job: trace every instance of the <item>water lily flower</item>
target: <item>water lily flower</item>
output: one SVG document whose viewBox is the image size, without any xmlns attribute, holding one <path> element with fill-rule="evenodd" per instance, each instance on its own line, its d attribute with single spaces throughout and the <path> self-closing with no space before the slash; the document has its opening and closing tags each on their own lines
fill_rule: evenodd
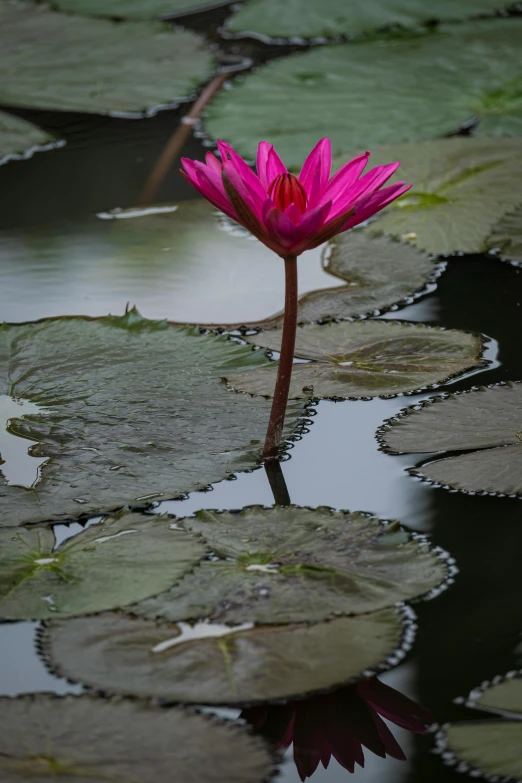
<svg viewBox="0 0 522 783">
<path fill-rule="evenodd" d="M 401 164 L 396 162 L 374 168 L 363 174 L 370 156 L 368 151 L 347 163 L 331 177 L 332 153 L 330 140 L 324 137 L 308 155 L 298 176 L 289 172 L 272 145 L 265 141 L 259 143 L 257 155 L 257 175 L 227 142 L 217 141 L 221 161 L 211 152 L 206 153 L 206 163 L 183 158 L 184 176 L 204 197 L 235 221 L 243 226 L 268 247 L 285 259 L 289 255 L 296 256 L 323 243 L 334 236 L 368 219 L 407 191 L 411 186 L 401 182 L 382 188 Z"/>
<path fill-rule="evenodd" d="M 422 734 L 435 719 L 429 710 L 373 677 L 343 688 L 329 694 L 315 696 L 301 701 L 291 701 L 283 705 L 253 707 L 242 711 L 241 717 L 281 748 L 287 748 L 293 743 L 294 759 L 301 781 L 313 775 L 320 762 L 327 768 L 332 756 L 347 770 L 353 774 L 356 764 L 365 767 L 364 747 L 382 758 L 388 756 L 402 761 L 406 757 L 383 718 L 409 731 Z"/>
<path fill-rule="evenodd" d="M 401 164 L 395 162 L 374 168 L 363 174 L 371 153 L 367 152 L 349 161 L 331 177 L 332 153 L 330 139 L 324 138 L 318 142 L 306 159 L 298 176 L 289 172 L 272 145 L 265 141 L 259 142 L 256 163 L 257 175 L 229 143 L 217 141 L 221 161 L 211 152 L 207 152 L 205 163 L 184 158 L 182 175 L 213 205 L 249 231 L 259 240 L 284 259 L 286 284 L 285 309 L 281 354 L 272 410 L 263 455 L 265 459 L 275 459 L 279 450 L 291 376 L 297 318 L 297 270 L 296 259 L 300 254 L 365 221 L 406 192 L 411 186 L 401 182 L 383 187 Z"/>
</svg>

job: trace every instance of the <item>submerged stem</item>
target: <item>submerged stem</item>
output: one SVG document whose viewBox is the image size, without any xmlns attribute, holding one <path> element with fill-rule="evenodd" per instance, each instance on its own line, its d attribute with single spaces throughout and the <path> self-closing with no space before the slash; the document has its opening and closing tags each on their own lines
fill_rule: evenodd
<svg viewBox="0 0 522 783">
<path fill-rule="evenodd" d="M 285 265 L 285 306 L 280 358 L 270 417 L 263 452 L 263 459 L 268 460 L 277 458 L 281 441 L 292 372 L 295 343 L 297 320 L 298 287 L 297 280 L 297 260 L 295 255 L 289 255 L 284 259 Z"/>
</svg>

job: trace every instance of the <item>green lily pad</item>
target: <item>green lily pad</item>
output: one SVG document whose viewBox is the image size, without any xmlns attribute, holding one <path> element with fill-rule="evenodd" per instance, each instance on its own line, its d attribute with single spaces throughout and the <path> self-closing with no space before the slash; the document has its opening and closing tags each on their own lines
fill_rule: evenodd
<svg viewBox="0 0 522 783">
<path fill-rule="evenodd" d="M 440 383 L 465 370 L 478 365 L 482 348 L 481 339 L 476 335 L 456 330 L 433 328 L 424 325 L 382 321 L 358 321 L 300 326 L 297 330 L 295 356 L 311 362 L 294 364 L 290 392 L 290 399 L 317 398 L 355 398 L 388 395 L 414 391 L 431 384 Z M 247 374 L 241 373 L 227 376 L 227 382 L 234 390 L 267 397 L 273 394 L 278 363 L 274 363 Z M 271 350 L 280 350 L 282 330 L 272 329 L 244 339 Z"/>
<path fill-rule="evenodd" d="M 452 752 L 456 757 L 455 761 L 466 764 L 469 771 L 479 772 L 488 779 L 518 781 L 522 780 L 522 758 L 520 751 L 522 744 L 522 678 L 522 677 L 510 677 L 481 688 L 478 698 L 473 694 L 467 705 L 492 712 L 503 711 L 513 714 L 514 720 L 474 721 L 449 724 L 439 736 L 439 743 L 444 743 L 444 749 Z"/>
<path fill-rule="evenodd" d="M 4 112 L 0 111 L 0 163 L 13 157 L 28 157 L 36 148 L 46 146 L 56 141 L 54 137 L 41 129 L 26 121 Z"/>
<path fill-rule="evenodd" d="M 298 309 L 298 323 L 309 323 L 334 319 L 340 319 L 383 310 L 402 302 L 424 288 L 438 273 L 438 268 L 428 256 L 409 245 L 400 242 L 390 237 L 378 235 L 362 229 L 357 229 L 340 235 L 326 246 L 328 250 L 324 267 L 326 272 L 345 282 L 345 285 L 329 289 L 309 291 L 300 299 Z M 250 324 L 259 328 L 270 328 L 282 322 L 282 315 Z M 299 266 L 299 273 L 307 268 L 308 260 L 305 254 Z"/>
<path fill-rule="evenodd" d="M 165 17 L 182 15 L 184 11 L 188 14 L 228 5 L 234 0 L 84 0 L 53 0 L 53 7 L 61 11 L 91 16 L 136 20 L 150 20 Z"/>
<path fill-rule="evenodd" d="M 175 496 L 204 487 L 233 473 L 256 465 L 265 433 L 270 403 L 229 394 L 220 377 L 233 370 L 265 365 L 267 358 L 222 336 L 200 334 L 198 329 L 168 327 L 165 322 L 146 321 L 134 309 L 122 317 L 108 317 L 97 320 L 72 318 L 18 325 L 0 325 L 0 357 L 4 375 L 0 375 L 0 391 L 38 405 L 43 412 L 10 419 L 10 433 L 30 440 L 31 454 L 48 460 L 41 468 L 41 480 L 30 488 L 9 484 L 0 476 L 1 526 L 11 526 L 51 520 L 58 521 Z M 302 409 L 294 404 L 289 411 L 288 436 Z"/>
<path fill-rule="evenodd" d="M 273 761 L 267 746 L 245 730 L 229 722 L 221 722 L 208 716 L 179 708 L 165 708 L 128 700 L 111 700 L 91 695 L 58 697 L 48 694 L 30 694 L 14 698 L 0 698 L 0 777 L 10 783 L 43 783 L 59 779 L 61 783 L 124 781 L 135 783 L 166 783 L 201 780 L 207 783 L 262 783 L 271 772 Z"/>
<path fill-rule="evenodd" d="M 0 529 L 0 618 L 9 620 L 36 619 L 84 614 L 119 608 L 159 593 L 171 587 L 193 568 L 205 554 L 205 548 L 200 538 L 180 529 L 173 528 L 168 517 L 148 516 L 137 513 L 127 513 L 108 518 L 67 540 L 55 549 L 55 536 L 50 526 L 16 530 Z"/>
<path fill-rule="evenodd" d="M 58 110 L 101 113 L 142 113 L 190 96 L 194 89 L 210 76 L 213 68 L 212 57 L 198 36 L 188 31 L 174 31 L 161 23 L 129 22 L 116 23 L 101 19 L 91 19 L 51 11 L 46 6 L 0 0 L 0 48 L 2 55 L 0 66 L 0 104 Z"/>
<path fill-rule="evenodd" d="M 521 207 L 501 218 L 488 238 L 486 244 L 487 249 L 497 251 L 501 257 L 516 263 L 518 265 L 522 265 L 522 207 Z"/>
<path fill-rule="evenodd" d="M 437 460 L 416 468 L 414 473 L 432 482 L 471 492 L 482 491 L 509 495 L 522 493 L 522 426 L 521 421 L 522 383 L 508 383 L 450 396 L 450 399 L 436 398 L 432 403 L 425 403 L 421 409 L 408 409 L 409 415 L 390 421 L 382 432 L 382 442 L 392 453 L 467 452 L 460 455 Z"/>
<path fill-rule="evenodd" d="M 252 506 L 238 513 L 203 510 L 179 523 L 187 529 L 202 536 L 219 559 L 207 561 L 167 592 L 145 601 L 132 608 L 133 613 L 152 619 L 160 618 L 172 621 L 207 618 L 217 622 L 236 623 L 250 622 L 272 624 L 324 620 L 335 616 L 357 614 L 374 611 L 425 593 L 441 584 L 446 576 L 446 567 L 424 540 L 414 540 L 396 523 L 386 526 L 368 514 L 340 512 L 325 508 L 310 509 L 295 506 L 267 508 Z"/>
<path fill-rule="evenodd" d="M 450 254 L 455 252 L 480 253 L 492 246 L 488 237 L 506 213 L 514 209 L 522 201 L 522 139 L 506 138 L 501 140 L 474 138 L 452 138 L 425 142 L 414 145 L 398 145 L 377 149 L 372 157 L 376 165 L 395 160 L 401 160 L 400 177 L 413 184 L 412 189 L 387 210 L 374 225 L 378 230 L 398 236 L 406 242 L 434 254 Z"/>
<path fill-rule="evenodd" d="M 291 38 L 298 36 L 308 38 L 346 35 L 355 36 L 390 27 L 416 27 L 435 20 L 449 21 L 466 19 L 471 16 L 504 9 L 510 0 L 434 0 L 427 5 L 417 0 L 378 0 L 370 3 L 357 0 L 346 0 L 341 4 L 336 0 L 249 0 L 227 21 L 225 29 L 232 33 Z"/>
<path fill-rule="evenodd" d="M 247 157 L 255 158 L 258 140 L 265 138 L 274 144 L 287 166 L 298 168 L 319 138 L 329 135 L 335 155 L 373 148 L 377 145 L 416 141 L 444 135 L 474 117 L 481 118 L 478 134 L 497 135 L 522 135 L 522 101 L 519 88 L 521 72 L 522 19 L 511 18 L 479 21 L 464 25 L 450 25 L 430 34 L 314 48 L 276 60 L 237 81 L 234 89 L 220 92 L 208 109 L 206 127 L 211 138 L 225 138 Z"/>
<path fill-rule="evenodd" d="M 247 704 L 259 701 L 277 700 L 322 690 L 360 678 L 366 670 L 384 666 L 387 658 L 401 645 L 402 628 L 399 609 L 387 609 L 380 612 L 311 625 L 307 624 L 262 627 L 201 624 L 194 626 L 152 621 L 121 614 L 109 613 L 92 617 L 50 622 L 43 632 L 41 643 L 46 658 L 57 673 L 105 692 L 205 704 Z"/>
<path fill-rule="evenodd" d="M 284 301 L 284 264 L 277 255 L 243 231 L 232 229 L 207 201 L 198 199 L 144 210 L 123 210 L 103 214 L 103 218 L 89 215 L 76 221 L 3 232 L 0 241 L 0 264 L 2 272 L 0 291 L 0 315 L 6 321 L 24 321 L 63 314 L 104 315 L 108 312 L 123 312 L 127 302 L 135 303 L 143 314 L 151 318 L 168 318 L 179 323 L 221 324 L 260 321 L 281 311 Z M 304 254 L 299 260 L 300 294 L 340 285 L 343 281 L 324 271 L 321 264 L 321 247 Z M 411 280 L 411 290 L 427 278 L 429 265 L 413 248 L 404 263 L 399 262 L 396 252 L 393 275 Z M 381 284 L 390 297 L 406 289 L 407 283 Z M 362 284 L 371 286 L 373 279 L 382 279 L 382 271 L 367 272 Z M 419 264 L 419 274 L 414 272 L 414 258 Z M 372 257 L 374 268 L 380 264 Z M 390 253 L 384 259 L 391 262 Z"/>
</svg>

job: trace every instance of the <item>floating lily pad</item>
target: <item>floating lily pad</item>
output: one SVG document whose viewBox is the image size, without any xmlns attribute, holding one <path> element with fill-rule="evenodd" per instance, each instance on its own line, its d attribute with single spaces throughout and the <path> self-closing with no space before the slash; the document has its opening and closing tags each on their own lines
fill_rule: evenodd
<svg viewBox="0 0 522 783">
<path fill-rule="evenodd" d="M 420 410 L 408 409 L 409 415 L 389 422 L 382 435 L 383 444 L 393 453 L 422 452 L 467 452 L 460 455 L 430 462 L 415 469 L 414 473 L 433 482 L 472 492 L 481 491 L 505 494 L 517 494 L 522 492 L 522 428 L 521 419 L 522 397 L 522 383 L 510 383 L 452 396 L 448 399 L 436 398 L 432 404 L 425 404 Z"/>
<path fill-rule="evenodd" d="M 181 529 L 173 529 L 168 517 L 148 516 L 136 513 L 128 513 L 107 519 L 68 539 L 56 549 L 54 533 L 50 527 L 13 530 L 0 529 L 0 618 L 9 620 L 34 619 L 85 614 L 119 608 L 159 593 L 171 587 L 193 568 L 206 552 L 201 538 Z"/>
<path fill-rule="evenodd" d="M 168 318 L 179 323 L 247 323 L 261 320 L 281 311 L 284 301 L 284 264 L 278 256 L 255 239 L 222 220 L 214 207 L 204 200 L 193 200 L 144 210 L 124 210 L 103 214 L 103 218 L 89 215 L 76 221 L 3 232 L 0 238 L 0 265 L 2 272 L 0 291 L 0 317 L 8 321 L 24 321 L 61 314 L 104 315 L 108 312 L 123 312 L 127 302 L 135 303 L 144 315 L 151 318 Z M 299 260 L 300 294 L 339 285 L 345 282 L 324 271 L 321 264 L 321 247 L 304 254 Z M 397 254 L 390 275 L 411 280 L 411 289 L 426 279 L 428 263 L 413 248 L 405 262 L 399 262 Z M 390 298 L 405 290 L 407 284 L 382 284 Z M 361 285 L 373 285 L 368 278 L 382 281 L 383 270 L 371 272 L 369 268 Z M 366 268 L 379 265 L 379 260 L 373 256 L 366 261 Z M 414 272 L 415 257 L 419 265 L 419 273 Z M 362 252 L 353 256 L 362 263 Z M 385 254 L 385 262 L 391 262 L 391 254 Z"/>
<path fill-rule="evenodd" d="M 200 489 L 234 472 L 256 466 L 271 404 L 230 394 L 220 377 L 234 370 L 265 365 L 267 358 L 222 336 L 201 335 L 197 329 L 167 327 L 165 322 L 146 321 L 134 310 L 123 316 L 94 320 L 73 318 L 19 325 L 0 325 L 1 391 L 39 405 L 43 413 L 10 420 L 10 433 L 28 439 L 32 455 L 48 459 L 41 469 L 41 480 L 32 488 L 10 485 L 0 476 L 1 525 L 10 526 L 51 520 L 58 521 L 81 515 L 107 511 L 128 504 L 138 505 Z M 289 411 L 288 435 L 302 409 L 293 405 Z"/>
<path fill-rule="evenodd" d="M 312 397 L 325 398 L 353 398 L 389 395 L 413 391 L 434 383 L 441 383 L 456 374 L 477 365 L 481 352 L 481 339 L 477 336 L 466 332 L 428 327 L 420 324 L 394 323 L 383 321 L 360 321 L 299 326 L 297 332 L 295 356 L 313 361 L 294 365 L 289 397 L 295 399 Z M 243 373 L 227 376 L 227 382 L 233 389 L 255 395 L 270 396 L 273 392 L 278 364 L 274 363 L 248 374 Z M 272 350 L 280 350 L 281 330 L 273 329 L 245 338 L 251 342 Z"/>
<path fill-rule="evenodd" d="M 213 66 L 211 56 L 199 37 L 188 31 L 173 31 L 166 24 L 141 22 L 117 23 L 101 19 L 91 19 L 51 11 L 45 5 L 0 0 L 0 48 L 2 55 L 0 66 L 0 104 L 46 109 L 101 113 L 126 112 L 140 113 L 189 97 L 195 88 L 210 76 Z"/>
<path fill-rule="evenodd" d="M 435 254 L 450 254 L 456 251 L 479 253 L 492 246 L 488 237 L 506 212 L 513 210 L 522 201 L 522 139 L 506 138 L 501 140 L 474 138 L 452 138 L 425 142 L 414 145 L 401 145 L 379 148 L 371 158 L 376 165 L 395 160 L 401 160 L 400 177 L 413 184 L 412 189 L 379 218 L 375 225 L 380 231 L 399 236 L 402 240 Z"/>
<path fill-rule="evenodd" d="M 345 285 L 330 289 L 310 291 L 300 299 L 298 310 L 298 322 L 305 323 L 345 318 L 382 310 L 401 302 L 420 290 L 438 274 L 438 269 L 427 255 L 390 237 L 377 235 L 366 230 L 358 229 L 340 235 L 327 246 L 328 250 L 325 271 L 344 281 Z M 282 322 L 282 315 L 252 325 L 267 328 Z M 307 269 L 307 255 L 299 261 L 299 274 Z"/>
<path fill-rule="evenodd" d="M 298 36 L 307 38 L 346 35 L 354 36 L 390 27 L 413 27 L 437 20 L 462 20 L 471 16 L 504 9 L 510 0 L 434 0 L 427 5 L 417 0 L 380 0 L 370 3 L 357 0 L 346 0 L 341 4 L 336 0 L 249 0 L 226 22 L 226 29 L 231 33 L 291 38 Z"/>
<path fill-rule="evenodd" d="M 64 783 L 122 781 L 137 783 L 171 783 L 175 781 L 204 781 L 208 783 L 261 783 L 271 773 L 272 759 L 266 744 L 237 726 L 180 708 L 164 708 L 127 700 L 114 701 L 90 695 L 57 697 L 47 694 L 32 694 L 14 698 L 0 698 L 0 777 L 10 783 L 45 783 L 50 780 L 59 780 Z"/>
<path fill-rule="evenodd" d="M 503 680 L 502 682 L 489 685 L 484 689 L 478 699 L 472 698 L 467 705 L 490 711 L 505 711 L 512 714 L 517 720 L 474 721 L 449 724 L 438 739 L 444 742 L 445 748 L 455 754 L 457 761 L 465 763 L 470 771 L 480 771 L 484 776 L 493 780 L 509 780 L 518 781 L 522 780 L 522 757 L 520 751 L 522 744 L 522 678 L 516 677 Z"/>
<path fill-rule="evenodd" d="M 219 559 L 205 562 L 173 589 L 132 608 L 132 612 L 150 619 L 161 618 L 176 622 L 180 620 L 209 618 L 213 621 L 232 623 L 252 622 L 271 624 L 321 620 L 344 614 L 349 615 L 374 611 L 423 594 L 442 583 L 447 573 L 444 564 L 424 541 L 413 540 L 396 524 L 386 526 L 368 514 L 340 512 L 325 508 L 310 509 L 295 506 L 267 508 L 253 506 L 236 513 L 204 510 L 180 523 L 189 530 L 202 536 Z"/>
<path fill-rule="evenodd" d="M 488 250 L 495 250 L 504 258 L 522 265 L 522 206 L 518 209 L 500 219 L 487 240 L 486 246 Z"/>
<path fill-rule="evenodd" d="M 0 162 L 13 156 L 28 156 L 35 148 L 49 144 L 55 140 L 53 136 L 30 123 L 17 117 L 11 115 L 0 111 Z"/>
<path fill-rule="evenodd" d="M 235 89 L 220 92 L 209 108 L 206 128 L 212 139 L 225 138 L 247 157 L 254 159 L 258 140 L 264 138 L 274 144 L 287 165 L 298 168 L 319 138 L 329 135 L 335 154 L 346 154 L 380 145 L 434 138 L 455 130 L 471 118 L 480 117 L 479 133 L 489 135 L 522 135 L 522 101 L 518 92 L 521 72 L 522 19 L 510 18 L 479 21 L 464 25 L 450 25 L 430 34 L 315 48 L 279 59 L 237 81 Z M 426 6 L 418 3 L 424 15 Z"/>
<path fill-rule="evenodd" d="M 158 18 L 192 13 L 213 8 L 217 8 L 230 4 L 234 0 L 85 0 L 53 0 L 53 7 L 61 11 L 93 16 L 134 20 L 150 20 Z"/>
<path fill-rule="evenodd" d="M 357 679 L 369 668 L 380 668 L 401 643 L 402 628 L 399 609 L 387 609 L 380 612 L 311 625 L 303 624 L 261 627 L 201 624 L 194 626 L 153 621 L 113 613 L 64 621 L 52 621 L 43 632 L 42 643 L 44 653 L 54 670 L 70 679 L 107 692 L 193 703 L 214 704 L 242 704 L 286 698 L 322 690 Z"/>
</svg>

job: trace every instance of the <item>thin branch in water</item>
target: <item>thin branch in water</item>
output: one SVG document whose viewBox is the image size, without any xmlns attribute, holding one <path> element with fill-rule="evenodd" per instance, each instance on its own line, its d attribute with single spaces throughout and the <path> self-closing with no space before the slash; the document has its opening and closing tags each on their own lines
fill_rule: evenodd
<svg viewBox="0 0 522 783">
<path fill-rule="evenodd" d="M 187 114 L 181 118 L 180 124 L 170 138 L 151 172 L 137 201 L 137 206 L 145 206 L 153 202 L 157 192 L 167 175 L 175 160 L 179 157 L 184 145 L 191 133 L 194 126 L 209 102 L 221 88 L 228 77 L 229 72 L 218 74 L 204 89 Z"/>
<path fill-rule="evenodd" d="M 291 504 L 291 500 L 289 494 L 280 462 L 274 459 L 266 460 L 264 464 L 266 473 L 273 495 L 275 504 L 280 505 L 287 506 Z"/>
</svg>

